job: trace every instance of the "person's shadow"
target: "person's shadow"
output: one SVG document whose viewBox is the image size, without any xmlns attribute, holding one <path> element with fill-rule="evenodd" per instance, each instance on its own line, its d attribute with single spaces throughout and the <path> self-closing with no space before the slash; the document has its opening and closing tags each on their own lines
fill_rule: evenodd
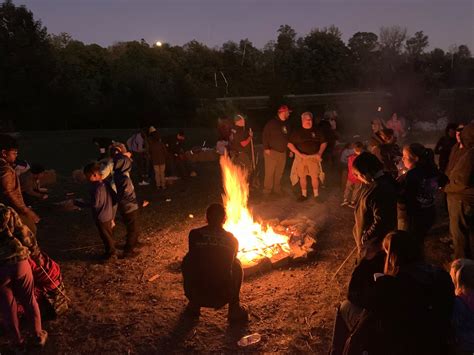
<svg viewBox="0 0 474 355">
<path fill-rule="evenodd" d="M 174 326 L 168 335 L 160 340 L 157 346 L 157 351 L 165 353 L 170 353 L 179 352 L 185 350 L 192 350 L 190 349 L 183 349 L 183 343 L 188 337 L 188 336 L 197 325 L 199 323 L 199 319 L 188 318 L 185 313 L 184 308 Z M 238 349 L 237 343 L 239 339 L 245 335 L 249 334 L 249 322 L 239 323 L 240 324 L 229 325 L 226 330 L 225 337 L 225 342 L 221 347 L 228 351 L 234 351 Z M 192 338 L 187 340 L 193 341 Z M 205 351 L 210 349 L 204 349 Z"/>
</svg>

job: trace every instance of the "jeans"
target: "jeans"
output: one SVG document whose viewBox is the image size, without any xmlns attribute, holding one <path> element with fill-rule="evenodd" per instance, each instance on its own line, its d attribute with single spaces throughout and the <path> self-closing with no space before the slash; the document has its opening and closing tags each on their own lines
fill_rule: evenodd
<svg viewBox="0 0 474 355">
<path fill-rule="evenodd" d="M 17 299 L 23 307 L 30 326 L 36 336 L 40 336 L 42 329 L 40 310 L 34 294 L 34 285 L 32 271 L 30 265 L 26 259 L 15 264 L 0 266 L 0 305 L 6 326 L 14 335 L 17 342 L 21 342 L 22 339 L 19 327 Z"/>
</svg>

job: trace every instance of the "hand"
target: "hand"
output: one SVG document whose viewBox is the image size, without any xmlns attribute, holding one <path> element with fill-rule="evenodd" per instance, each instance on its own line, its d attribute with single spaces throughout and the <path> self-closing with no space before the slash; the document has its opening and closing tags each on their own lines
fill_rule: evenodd
<svg viewBox="0 0 474 355">
<path fill-rule="evenodd" d="M 131 159 L 132 155 L 132 153 L 130 152 L 126 152 L 124 153 L 123 154 L 123 155 Z"/>
<path fill-rule="evenodd" d="M 270 155 L 271 154 L 271 150 L 269 149 L 265 149 L 264 152 L 266 155 Z"/>
<path fill-rule="evenodd" d="M 45 193 L 42 197 L 43 201 L 44 200 L 48 199 L 49 196 L 46 194 Z"/>
<path fill-rule="evenodd" d="M 33 210 L 29 209 L 27 213 L 26 212 L 27 217 L 31 219 L 35 224 L 39 223 L 40 219 L 40 218 Z"/>
</svg>

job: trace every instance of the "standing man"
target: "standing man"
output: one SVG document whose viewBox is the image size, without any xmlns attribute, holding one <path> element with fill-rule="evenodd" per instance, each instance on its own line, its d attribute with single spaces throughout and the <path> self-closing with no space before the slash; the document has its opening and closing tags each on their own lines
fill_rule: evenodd
<svg viewBox="0 0 474 355">
<path fill-rule="evenodd" d="M 128 148 L 132 154 L 133 161 L 135 162 L 138 175 L 139 181 L 138 185 L 143 186 L 150 185 L 146 180 L 148 176 L 148 166 L 147 162 L 148 158 L 147 153 L 147 144 L 144 130 L 140 130 L 140 131 L 131 136 L 127 141 Z"/>
<path fill-rule="evenodd" d="M 308 198 L 307 191 L 307 176 L 310 176 L 313 190 L 313 195 L 315 199 L 319 196 L 319 184 L 320 164 L 325 150 L 327 146 L 327 142 L 320 129 L 313 125 L 313 116 L 311 112 L 304 112 L 301 116 L 301 127 L 297 128 L 290 136 L 289 140 L 288 147 L 295 155 L 292 170 L 292 184 L 295 185 L 299 179 L 301 190 L 301 195 L 297 201 L 304 201 Z"/>
<path fill-rule="evenodd" d="M 172 172 L 172 176 L 179 176 L 183 178 L 189 176 L 189 174 L 185 152 L 185 135 L 184 130 L 179 130 L 176 136 L 170 138 L 165 145 L 168 150 L 171 159 L 170 163 L 170 167 Z"/>
<path fill-rule="evenodd" d="M 0 137 L 0 203 L 13 208 L 18 214 L 25 225 L 36 235 L 37 230 L 36 225 L 40 220 L 39 216 L 31 209 L 27 207 L 23 199 L 20 183 L 13 166 L 18 154 L 18 145 L 16 140 L 12 137 L 3 133 Z"/>
<path fill-rule="evenodd" d="M 282 105 L 278 110 L 276 118 L 269 121 L 264 127 L 262 141 L 263 139 L 265 167 L 264 190 L 263 189 L 264 194 L 268 196 L 272 191 L 277 194 L 281 194 L 281 178 L 284 171 L 286 160 L 286 151 L 288 143 L 289 129 L 286 122 L 289 117 L 291 112 L 286 105 Z"/>
<path fill-rule="evenodd" d="M 449 163 L 446 173 L 449 179 L 449 184 L 444 188 L 447 195 L 448 208 L 450 221 L 450 234 L 453 239 L 454 249 L 454 259 L 463 258 L 474 259 L 474 123 L 471 123 L 462 129 L 460 136 L 460 143 L 457 149 L 452 151 Z"/>
<path fill-rule="evenodd" d="M 253 136 L 253 132 L 246 127 L 245 124 L 246 122 L 244 116 L 238 114 L 234 116 L 234 125 L 231 130 L 230 147 L 230 155 L 233 163 L 240 166 L 246 170 L 250 174 L 252 171 L 251 145 L 251 141 Z"/>
</svg>

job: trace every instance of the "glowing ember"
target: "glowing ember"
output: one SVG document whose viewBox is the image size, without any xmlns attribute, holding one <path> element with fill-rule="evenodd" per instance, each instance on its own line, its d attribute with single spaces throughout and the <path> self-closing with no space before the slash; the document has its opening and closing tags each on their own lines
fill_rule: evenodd
<svg viewBox="0 0 474 355">
<path fill-rule="evenodd" d="M 260 260 L 264 258 L 269 258 L 281 252 L 290 252 L 290 247 L 288 243 L 289 237 L 277 233 L 268 225 L 263 226 L 259 223 L 255 222 L 250 212 L 247 207 L 249 188 L 247 177 L 247 172 L 241 168 L 233 164 L 228 156 L 222 156 L 220 162 L 223 178 L 223 183 L 225 192 L 223 199 L 227 214 L 227 220 L 224 226 L 225 229 L 233 234 L 238 239 L 240 247 L 238 257 L 244 266 L 250 266 L 255 264 Z"/>
</svg>

